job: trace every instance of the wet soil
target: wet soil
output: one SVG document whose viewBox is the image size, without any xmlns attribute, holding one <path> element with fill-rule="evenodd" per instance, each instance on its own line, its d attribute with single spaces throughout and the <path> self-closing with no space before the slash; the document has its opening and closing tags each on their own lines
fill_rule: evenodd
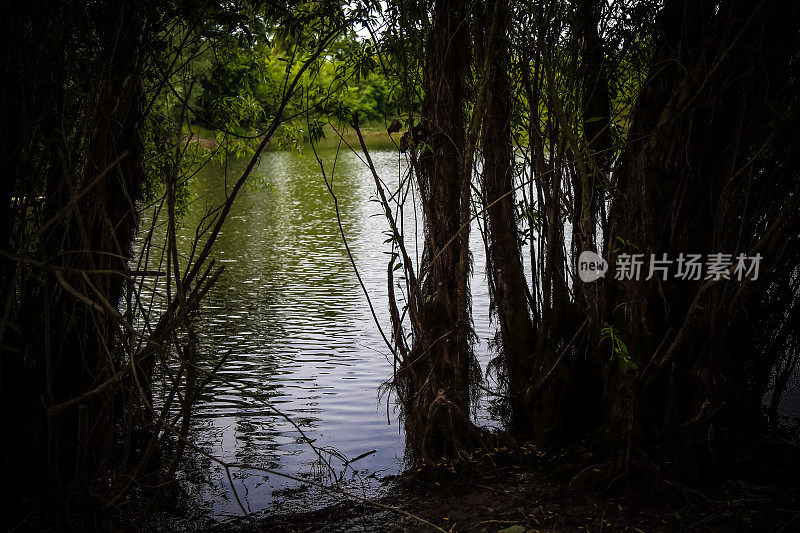
<svg viewBox="0 0 800 533">
<path fill-rule="evenodd" d="M 684 484 L 659 473 L 655 478 L 614 471 L 584 449 L 553 452 L 526 445 L 475 451 L 457 463 L 428 464 L 389 481 L 394 485 L 387 496 L 371 504 L 359 501 L 345 501 L 313 512 L 253 517 L 216 526 L 215 531 L 262 531 L 289 532 L 312 531 L 331 533 L 358 531 L 437 531 L 522 533 L 528 531 L 772 531 L 777 532 L 800 531 L 800 453 L 797 443 L 772 439 L 749 443 L 726 462 L 725 473 L 706 483 Z"/>
</svg>

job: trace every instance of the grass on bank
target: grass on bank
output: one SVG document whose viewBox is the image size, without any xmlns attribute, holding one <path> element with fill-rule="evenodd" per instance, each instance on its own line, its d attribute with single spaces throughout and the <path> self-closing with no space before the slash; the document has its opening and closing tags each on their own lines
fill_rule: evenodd
<svg viewBox="0 0 800 533">
<path fill-rule="evenodd" d="M 361 126 L 361 131 L 368 149 L 394 149 L 402 136 L 402 131 L 390 135 L 386 130 L 386 126 L 381 123 L 374 123 Z M 287 126 L 270 146 L 268 149 L 272 151 L 297 149 L 309 146 L 307 134 L 303 124 L 294 123 Z M 317 147 L 321 149 L 335 149 L 341 143 L 343 148 L 347 148 L 347 144 L 358 150 L 359 142 L 355 131 L 351 128 L 336 130 L 330 125 L 323 126 L 324 138 L 317 142 Z M 187 137 L 191 133 L 190 142 L 195 142 L 206 148 L 212 148 L 217 145 L 221 134 L 216 130 L 197 125 L 191 125 L 186 128 Z M 245 136 L 253 134 L 243 129 L 234 133 Z"/>
</svg>

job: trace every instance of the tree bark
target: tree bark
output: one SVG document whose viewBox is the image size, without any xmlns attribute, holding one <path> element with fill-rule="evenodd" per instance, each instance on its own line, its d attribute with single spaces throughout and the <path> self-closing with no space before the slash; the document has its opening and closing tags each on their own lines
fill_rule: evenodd
<svg viewBox="0 0 800 533">
<path fill-rule="evenodd" d="M 509 428 L 515 433 L 531 433 L 530 379 L 533 374 L 533 351 L 535 347 L 535 338 L 526 295 L 528 290 L 522 263 L 517 227 L 511 136 L 511 110 L 512 104 L 508 32 L 508 12 L 504 0 L 494 0 L 485 3 L 486 18 L 490 27 L 485 48 L 489 66 L 481 142 L 483 154 L 483 188 L 488 240 L 487 268 L 491 278 L 492 304 L 498 320 L 500 339 L 500 354 L 507 386 L 509 414 Z"/>
<path fill-rule="evenodd" d="M 471 439 L 473 426 L 470 420 L 471 388 L 474 384 L 475 358 L 472 349 L 472 331 L 468 292 L 469 263 L 467 254 L 469 227 L 462 227 L 463 213 L 468 210 L 470 169 L 465 167 L 465 84 L 470 65 L 468 9 L 465 1 L 451 2 L 438 1 L 435 5 L 427 44 L 423 78 L 425 93 L 421 114 L 422 120 L 416 140 L 419 151 L 417 181 L 425 211 L 428 216 L 420 278 L 419 295 L 421 302 L 420 325 L 414 327 L 414 342 L 408 358 L 402 364 L 398 373 L 405 401 L 403 416 L 408 447 L 415 459 L 455 456 Z"/>
<path fill-rule="evenodd" d="M 118 346 L 125 340 L 116 315 L 138 219 L 136 203 L 141 199 L 144 177 L 140 136 L 142 124 L 141 43 L 146 31 L 143 9 L 109 2 L 96 6 L 88 21 L 76 16 L 70 3 L 48 14 L 55 18 L 66 13 L 87 24 L 77 30 L 85 55 L 76 71 L 67 52 L 48 49 L 54 70 L 62 67 L 71 77 L 50 88 L 57 96 L 54 101 L 65 100 L 77 90 L 70 83 L 87 91 L 87 97 L 63 112 L 75 121 L 62 131 L 64 117 L 40 125 L 44 141 L 37 140 L 27 158 L 34 161 L 38 143 L 45 142 L 47 160 L 38 170 L 46 175 L 42 222 L 48 222 L 32 250 L 44 266 L 42 276 L 30 276 L 24 283 L 14 318 L 22 329 L 20 348 L 13 364 L 3 364 L 3 384 L 15 395 L 16 412 L 9 413 L 6 422 L 16 427 L 15 438 L 7 444 L 14 462 L 23 466 L 25 483 L 21 497 L 44 493 L 65 494 L 73 503 L 91 500 L 109 489 L 109 481 L 121 451 L 116 448 L 120 418 L 132 414 L 133 408 L 125 403 L 123 388 L 114 387 L 52 417 L 47 408 L 78 397 L 114 376 L 123 363 Z M 29 184 L 43 184 L 42 175 L 25 175 Z M 52 102 L 36 102 L 49 110 Z M 12 473 L 18 468 L 10 462 L 6 465 Z"/>
<path fill-rule="evenodd" d="M 796 42 L 780 18 L 793 9 L 783 2 L 731 2 L 719 7 L 688 1 L 671 1 L 664 7 L 653 67 L 638 102 L 625 152 L 614 173 L 617 190 L 611 210 L 605 257 L 613 262 L 618 236 L 638 247 L 623 251 L 677 257 L 681 253 L 750 253 L 755 249 L 769 249 L 774 243 L 781 215 L 764 204 L 756 207 L 749 191 L 756 186 L 779 196 L 786 184 L 775 177 L 767 179 L 758 171 L 760 153 L 767 149 L 777 115 L 766 105 L 784 82 L 788 59 L 777 43 Z M 671 459 L 674 468 L 700 476 L 707 475 L 719 436 L 729 430 L 741 431 L 757 423 L 761 400 L 750 376 L 756 364 L 753 325 L 746 308 L 758 309 L 760 283 L 678 279 L 645 281 L 646 267 L 640 281 L 607 280 L 606 321 L 617 327 L 639 370 L 621 371 L 612 361 L 606 364 L 604 436 L 619 459 L 632 465 L 638 452 L 659 455 L 662 462 Z"/>
</svg>

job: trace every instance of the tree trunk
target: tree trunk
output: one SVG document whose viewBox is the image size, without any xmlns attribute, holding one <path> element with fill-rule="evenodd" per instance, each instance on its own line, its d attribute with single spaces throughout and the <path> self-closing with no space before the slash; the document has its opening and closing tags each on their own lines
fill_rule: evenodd
<svg viewBox="0 0 800 533">
<path fill-rule="evenodd" d="M 507 386 L 510 429 L 516 433 L 529 433 L 531 429 L 530 379 L 533 374 L 533 351 L 535 347 L 534 331 L 526 296 L 528 290 L 523 267 L 518 239 L 511 138 L 511 93 L 509 45 L 507 34 L 508 28 L 508 13 L 504 0 L 486 1 L 486 17 L 491 28 L 486 41 L 485 52 L 488 56 L 489 66 L 482 134 L 484 207 L 487 223 L 488 243 L 487 268 L 491 278 L 492 304 L 498 320 L 500 339 L 500 354 Z"/>
<path fill-rule="evenodd" d="M 781 18 L 793 10 L 789 5 L 771 1 L 757 6 L 745 1 L 727 3 L 721 7 L 688 1 L 672 1 L 664 8 L 653 68 L 641 93 L 624 154 L 614 173 L 617 189 L 611 208 L 606 256 L 613 264 L 619 236 L 634 245 L 618 253 L 668 254 L 673 260 L 681 253 L 747 253 L 769 250 L 779 241 L 783 214 L 749 195 L 754 188 L 779 196 L 786 192 L 785 173 L 765 178 L 758 156 L 772 144 L 764 144 L 780 115 L 766 105 L 772 98 L 776 103 L 790 54 L 780 54 L 778 43 L 795 42 Z M 744 431 L 757 420 L 761 397 L 750 376 L 756 361 L 750 310 L 759 308 L 761 282 L 675 279 L 675 269 L 666 282 L 657 276 L 646 282 L 647 264 L 639 281 L 607 280 L 606 321 L 617 328 L 639 370 L 622 370 L 615 354 L 600 350 L 599 361 L 606 361 L 606 399 L 605 438 L 622 462 L 633 465 L 637 452 L 660 455 L 659 461 L 672 459 L 674 468 L 704 476 L 713 460 L 715 445 L 728 430 Z"/>
<path fill-rule="evenodd" d="M 420 151 L 417 180 L 426 215 L 426 236 L 420 276 L 419 297 L 421 301 L 420 323 L 414 325 L 414 344 L 407 360 L 403 362 L 398 372 L 405 402 L 403 414 L 408 448 L 416 460 L 456 455 L 471 439 L 473 428 L 470 418 L 471 391 L 476 363 L 472 347 L 472 331 L 468 292 L 468 226 L 461 228 L 464 212 L 468 212 L 470 169 L 465 167 L 465 82 L 470 68 L 468 11 L 466 1 L 450 2 L 439 1 L 435 4 L 427 46 L 423 77 L 425 93 L 421 114 L 422 118 L 416 141 Z"/>
<path fill-rule="evenodd" d="M 41 125 L 45 141 L 53 140 L 47 152 L 48 162 L 38 172 L 46 174 L 43 221 L 49 221 L 34 248 L 37 259 L 46 265 L 41 275 L 27 278 L 15 317 L 20 324 L 23 342 L 16 365 L 4 365 L 3 384 L 17 381 L 24 384 L 24 390 L 12 387 L 18 412 L 8 414 L 10 422 L 17 425 L 15 441 L 8 444 L 15 461 L 25 468 L 26 483 L 32 494 L 46 493 L 48 485 L 54 494 L 65 495 L 74 504 L 102 496 L 117 465 L 120 421 L 133 412 L 127 411 L 122 387 L 111 387 L 52 417 L 47 409 L 80 396 L 112 378 L 124 362 L 119 347 L 125 340 L 117 309 L 138 220 L 136 202 L 140 200 L 144 183 L 140 134 L 142 124 L 141 45 L 145 27 L 142 9 L 111 3 L 96 6 L 86 26 L 75 30 L 83 39 L 81 46 L 96 46 L 90 58 L 79 63 L 86 71 L 68 72 L 74 78 L 52 88 L 60 100 L 77 90 L 70 83 L 85 87 L 88 97 L 63 113 L 74 118 L 67 131 L 61 132 L 62 119 Z M 73 60 L 60 48 L 48 58 L 57 68 Z M 48 12 L 55 19 L 58 13 L 74 14 L 75 6 L 66 5 L 63 11 Z M 27 181 L 41 184 L 42 176 L 28 175 Z"/>
</svg>

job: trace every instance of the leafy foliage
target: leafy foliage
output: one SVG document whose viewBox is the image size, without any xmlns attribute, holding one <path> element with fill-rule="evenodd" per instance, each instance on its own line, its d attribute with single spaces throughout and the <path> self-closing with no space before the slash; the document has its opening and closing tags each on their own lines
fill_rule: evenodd
<svg viewBox="0 0 800 533">
<path fill-rule="evenodd" d="M 620 337 L 618 330 L 614 327 L 606 323 L 601 330 L 600 340 L 601 344 L 605 341 L 608 340 L 611 348 L 611 359 L 616 358 L 618 365 L 620 371 L 625 372 L 629 370 L 634 370 L 638 369 L 638 365 L 632 360 L 626 344 Z"/>
</svg>

